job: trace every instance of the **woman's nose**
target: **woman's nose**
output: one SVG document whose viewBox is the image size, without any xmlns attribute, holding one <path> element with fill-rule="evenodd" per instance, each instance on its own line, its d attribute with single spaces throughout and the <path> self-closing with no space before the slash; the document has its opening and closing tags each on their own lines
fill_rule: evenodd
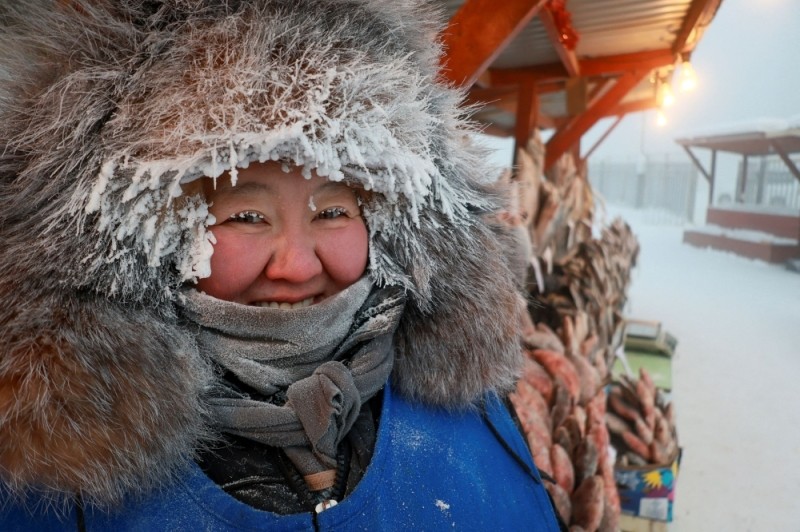
<svg viewBox="0 0 800 532">
<path fill-rule="evenodd" d="M 279 236 L 273 243 L 274 247 L 273 252 L 265 268 L 265 275 L 271 280 L 278 280 L 296 283 L 301 283 L 307 281 L 323 272 L 323 266 L 317 255 L 313 239 L 293 232 Z"/>
</svg>

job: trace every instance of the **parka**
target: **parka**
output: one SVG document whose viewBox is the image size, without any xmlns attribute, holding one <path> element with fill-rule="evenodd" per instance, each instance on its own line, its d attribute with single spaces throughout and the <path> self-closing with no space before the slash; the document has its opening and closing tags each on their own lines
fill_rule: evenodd
<svg viewBox="0 0 800 532">
<path fill-rule="evenodd" d="M 396 286 L 408 299 L 394 337 L 394 367 L 384 398 L 379 449 L 400 461 L 380 473 L 387 483 L 377 492 L 380 521 L 402 515 L 447 515 L 467 504 L 513 504 L 526 519 L 541 520 L 543 531 L 555 525 L 535 468 L 505 408 L 490 408 L 504 436 L 499 439 L 477 405 L 495 403 L 512 389 L 521 361 L 517 325 L 523 308 L 504 254 L 510 235 L 490 219 L 504 201 L 488 178 L 493 174 L 460 104 L 463 94 L 439 80 L 439 14 L 429 4 L 415 0 L 71 0 L 64 2 L 37 0 L 5 3 L 0 12 L 0 271 L 0 523 L 73 516 L 82 507 L 86 525 L 93 514 L 122 518 L 128 512 L 159 507 L 166 521 L 194 490 L 212 489 L 194 464 L 200 447 L 215 436 L 205 399 L 216 378 L 190 330 L 182 324 L 175 306 L 181 289 L 208 275 L 214 239 L 207 205 L 191 184 L 269 159 L 299 166 L 335 181 L 352 182 L 370 193 L 361 206 L 369 229 L 369 275 L 376 286 Z M 413 458 L 438 486 L 449 477 L 434 475 L 443 458 L 437 446 L 421 446 L 412 454 L 400 454 L 394 430 L 406 423 L 426 438 L 452 431 L 441 448 L 475 455 L 475 463 L 463 458 L 445 467 L 459 484 L 481 471 L 463 497 L 477 497 L 480 485 L 491 491 L 474 501 L 393 499 L 390 487 Z M 493 467 L 508 476 L 489 482 Z M 327 527 L 323 512 L 316 526 Z"/>
</svg>

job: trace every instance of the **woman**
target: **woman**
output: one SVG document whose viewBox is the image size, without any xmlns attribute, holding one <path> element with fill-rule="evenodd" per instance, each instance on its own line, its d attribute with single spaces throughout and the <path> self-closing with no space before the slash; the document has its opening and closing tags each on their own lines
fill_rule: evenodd
<svg viewBox="0 0 800 532">
<path fill-rule="evenodd" d="M 503 255 L 504 231 L 483 221 L 500 206 L 483 184 L 483 157 L 468 143 L 456 92 L 435 82 L 439 53 L 430 11 L 418 2 L 311 0 L 215 1 L 71 0 L 6 8 L 1 40 L 0 137 L 0 230 L 2 234 L 0 297 L 0 529 L 434 529 L 448 527 L 551 530 L 555 525 L 553 512 L 525 444 L 501 399 L 514 383 L 518 362 L 518 295 Z"/>
</svg>

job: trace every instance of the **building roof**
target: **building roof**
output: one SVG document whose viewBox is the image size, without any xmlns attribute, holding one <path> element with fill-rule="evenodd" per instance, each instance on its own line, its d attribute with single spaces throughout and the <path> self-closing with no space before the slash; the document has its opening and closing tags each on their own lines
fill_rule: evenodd
<svg viewBox="0 0 800 532">
<path fill-rule="evenodd" d="M 721 0 L 438 0 L 451 19 L 442 36 L 445 47 L 444 76 L 453 83 L 468 88 L 470 102 L 484 105 L 475 118 L 486 125 L 486 133 L 515 137 L 518 143 L 526 141 L 533 127 L 556 129 L 548 143 L 547 166 L 576 145 L 582 135 L 601 118 L 659 107 L 659 87 L 669 81 L 678 63 L 688 60 L 720 6 Z"/>
<path fill-rule="evenodd" d="M 687 147 L 705 148 L 718 151 L 729 152 L 750 156 L 767 155 L 783 152 L 787 154 L 800 153 L 800 115 L 787 119 L 761 119 L 729 125 L 721 125 L 711 130 L 703 132 L 692 137 L 677 139 L 678 144 Z"/>
</svg>

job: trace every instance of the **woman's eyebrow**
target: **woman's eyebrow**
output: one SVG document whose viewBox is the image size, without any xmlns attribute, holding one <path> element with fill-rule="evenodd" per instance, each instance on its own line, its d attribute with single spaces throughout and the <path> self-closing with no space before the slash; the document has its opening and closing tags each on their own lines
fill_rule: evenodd
<svg viewBox="0 0 800 532">
<path fill-rule="evenodd" d="M 216 193 L 234 196 L 247 196 L 256 193 L 270 193 L 274 190 L 268 183 L 258 182 L 251 182 L 253 181 L 234 185 L 232 185 L 228 182 L 222 186 L 217 188 Z"/>
<path fill-rule="evenodd" d="M 313 194 L 326 193 L 338 193 L 345 192 L 349 194 L 354 194 L 355 190 L 342 182 L 336 181 L 327 181 L 316 188 L 313 192 Z"/>
</svg>

